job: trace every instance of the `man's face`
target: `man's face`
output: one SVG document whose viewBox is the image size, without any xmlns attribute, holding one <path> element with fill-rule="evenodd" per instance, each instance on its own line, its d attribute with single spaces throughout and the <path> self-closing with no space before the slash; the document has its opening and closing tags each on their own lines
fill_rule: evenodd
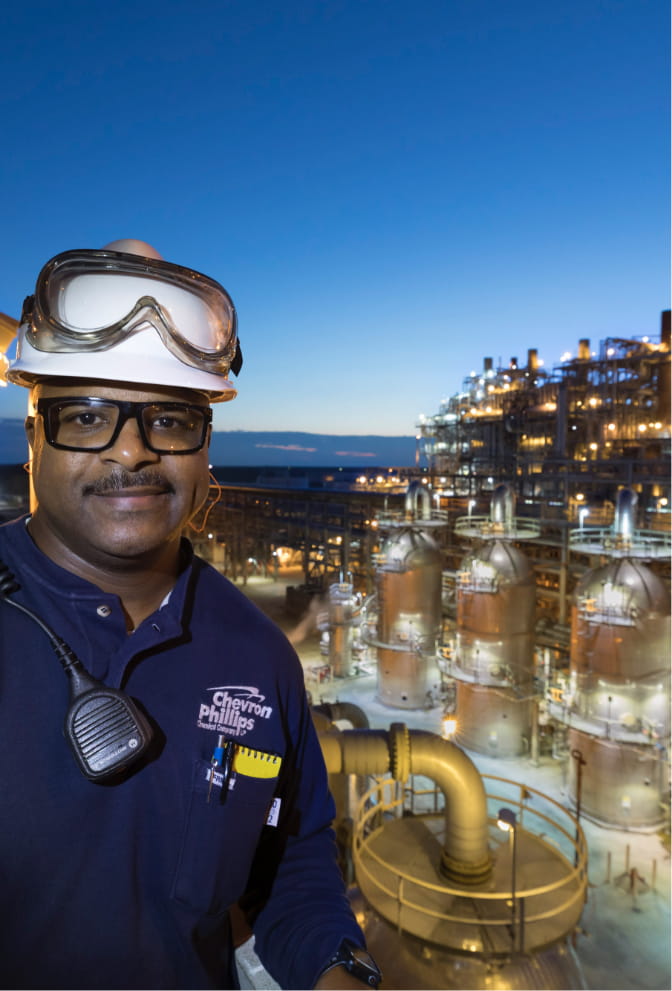
<svg viewBox="0 0 672 991">
<path fill-rule="evenodd" d="M 135 419 L 129 418 L 112 446 L 100 452 L 59 450 L 47 444 L 42 416 L 34 415 L 26 420 L 27 435 L 32 451 L 32 474 L 37 506 L 31 522 L 31 533 L 42 550 L 62 565 L 77 571 L 77 559 L 89 567 L 122 569 L 167 549 L 176 551 L 182 529 L 202 505 L 208 493 L 208 443 L 197 453 L 180 455 L 154 453 L 145 447 Z M 66 384 L 41 383 L 33 389 L 33 403 L 40 398 L 91 397 L 139 402 L 178 402 L 208 406 L 205 395 L 183 389 L 126 385 L 114 387 L 107 383 L 69 380 Z"/>
</svg>

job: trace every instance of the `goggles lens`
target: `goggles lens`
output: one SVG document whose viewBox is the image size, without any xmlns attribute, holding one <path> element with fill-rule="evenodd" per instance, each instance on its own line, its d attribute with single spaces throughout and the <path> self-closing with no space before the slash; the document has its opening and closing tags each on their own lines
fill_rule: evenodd
<svg viewBox="0 0 672 991">
<path fill-rule="evenodd" d="M 236 353 L 236 314 L 232 301 L 222 286 L 204 275 L 167 262 L 111 251 L 71 251 L 57 256 L 44 267 L 38 278 L 35 295 L 25 316 L 30 325 L 27 334 L 35 349 L 51 352 L 102 351 L 115 346 L 132 334 L 152 328 L 159 334 L 165 346 L 183 362 L 209 370 L 227 373 Z"/>
<path fill-rule="evenodd" d="M 147 299 L 146 308 L 159 310 L 175 329 L 184 328 L 184 336 L 193 344 L 207 353 L 217 353 L 225 347 L 229 338 L 230 317 L 215 298 L 208 298 L 209 294 L 195 294 L 179 286 L 164 283 L 159 285 L 156 280 L 114 273 L 74 275 L 50 285 L 47 300 L 48 310 L 53 319 L 75 334 L 84 334 L 124 325 L 139 301 Z M 136 314 L 142 322 L 142 310 Z M 145 318 L 151 323 L 151 311 Z"/>
<path fill-rule="evenodd" d="M 140 403 L 83 397 L 63 398 L 38 399 L 37 412 L 43 419 L 47 442 L 55 448 L 76 451 L 103 451 L 113 445 L 128 419 L 135 419 L 145 448 L 159 454 L 187 454 L 196 452 L 204 446 L 212 416 L 212 409 L 177 402 L 157 403 Z"/>
</svg>

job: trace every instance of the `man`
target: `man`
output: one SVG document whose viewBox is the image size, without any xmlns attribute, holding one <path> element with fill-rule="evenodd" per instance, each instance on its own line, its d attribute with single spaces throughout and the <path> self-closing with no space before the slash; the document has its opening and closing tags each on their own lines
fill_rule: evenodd
<svg viewBox="0 0 672 991">
<path fill-rule="evenodd" d="M 69 251 L 47 262 L 23 308 L 17 351 L 6 377 L 31 390 L 27 430 L 35 507 L 29 517 L 0 527 L 0 557 L 8 570 L 0 610 L 2 654 L 0 713 L 1 970 L 5 988 L 237 988 L 229 909 L 240 904 L 252 926 L 260 959 L 283 988 L 375 986 L 378 978 L 344 894 L 330 824 L 334 810 L 305 695 L 300 664 L 287 640 L 237 589 L 194 554 L 182 531 L 203 504 L 207 494 L 211 402 L 231 400 L 236 393 L 227 375 L 241 365 L 233 304 L 218 282 L 165 261 L 144 242 L 121 241 L 98 251 Z"/>
</svg>

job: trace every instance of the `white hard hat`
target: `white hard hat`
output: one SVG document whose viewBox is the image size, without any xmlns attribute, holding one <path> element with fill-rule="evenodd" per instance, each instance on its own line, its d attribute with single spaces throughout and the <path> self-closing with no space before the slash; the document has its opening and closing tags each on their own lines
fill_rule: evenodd
<svg viewBox="0 0 672 991">
<path fill-rule="evenodd" d="M 26 300 L 18 334 L 16 357 L 7 373 L 8 380 L 27 387 L 44 378 L 63 377 L 155 384 L 206 392 L 212 402 L 232 400 L 237 392 L 228 377 L 229 369 L 237 373 L 242 363 L 237 337 L 236 313 L 231 299 L 220 284 L 198 272 L 166 262 L 148 243 L 134 240 L 114 241 L 100 251 L 83 250 L 64 252 L 49 261 L 39 274 L 34 295 Z"/>
</svg>

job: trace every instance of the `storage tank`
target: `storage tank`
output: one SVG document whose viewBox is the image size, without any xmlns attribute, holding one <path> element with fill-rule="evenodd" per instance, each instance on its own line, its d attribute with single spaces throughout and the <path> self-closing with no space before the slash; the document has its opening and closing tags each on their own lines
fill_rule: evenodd
<svg viewBox="0 0 672 991">
<path fill-rule="evenodd" d="M 350 902 L 361 922 L 369 950 L 381 968 L 387 989 L 415 989 L 419 991 L 434 991 L 438 989 L 454 989 L 458 991 L 479 991 L 501 989 L 521 991 L 568 991 L 586 988 L 585 976 L 575 952 L 568 939 L 534 954 L 512 954 L 505 959 L 495 960 L 480 953 L 469 952 L 469 947 L 482 948 L 480 941 L 467 942 L 462 952 L 441 945 L 432 940 L 422 940 L 398 929 L 371 909 L 356 890 Z"/>
<path fill-rule="evenodd" d="M 664 583 L 643 561 L 669 554 L 669 535 L 636 529 L 634 515 L 637 495 L 624 488 L 619 494 L 614 526 L 607 530 L 578 530 L 569 536 L 572 549 L 597 551 L 613 560 L 587 572 L 576 587 L 572 606 L 569 685 L 561 707 L 556 705 L 554 715 L 568 726 L 568 742 L 573 758 L 569 763 L 570 791 L 576 806 L 593 819 L 619 827 L 653 827 L 662 820 L 669 772 L 666 754 L 670 731 L 669 694 L 670 638 L 670 599 Z"/>
<path fill-rule="evenodd" d="M 379 525 L 391 531 L 384 541 L 378 558 L 375 575 L 377 625 L 375 642 L 378 662 L 378 698 L 385 705 L 405 709 L 412 709 L 426 706 L 428 694 L 439 682 L 436 652 L 441 623 L 442 554 L 438 545 L 429 532 L 433 524 L 445 525 L 430 511 L 429 494 L 426 489 L 414 482 L 407 491 L 405 513 L 401 520 L 387 515 L 379 517 Z"/>
<path fill-rule="evenodd" d="M 512 759 L 525 752 L 529 745 L 533 712 L 534 631 L 536 599 L 534 574 L 525 555 L 513 545 L 513 540 L 529 539 L 538 534 L 538 525 L 533 521 L 518 519 L 514 516 L 514 495 L 510 486 L 502 484 L 494 492 L 489 517 L 468 517 L 457 520 L 456 530 L 460 535 L 478 538 L 478 546 L 463 559 L 457 581 L 457 616 L 452 672 L 456 682 L 456 742 L 476 752 Z"/>
</svg>

